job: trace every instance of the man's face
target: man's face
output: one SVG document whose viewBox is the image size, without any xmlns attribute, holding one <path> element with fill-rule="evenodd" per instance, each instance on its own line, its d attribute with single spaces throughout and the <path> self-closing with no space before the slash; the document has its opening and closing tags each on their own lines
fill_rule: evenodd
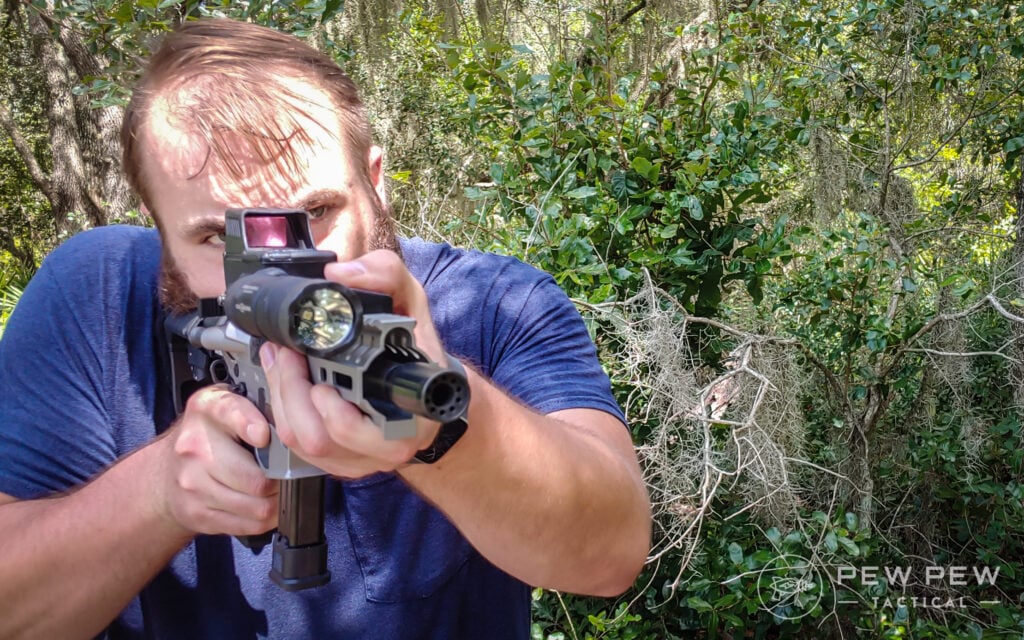
<svg viewBox="0 0 1024 640">
<path fill-rule="evenodd" d="M 164 247 L 162 285 L 164 303 L 179 313 L 193 304 L 195 297 L 214 297 L 224 292 L 223 247 L 224 211 L 228 208 L 272 207 L 301 209 L 311 212 L 313 236 L 319 248 L 336 252 L 339 260 L 354 259 L 374 248 L 394 248 L 394 238 L 381 231 L 384 198 L 380 151 L 374 148 L 369 159 L 349 158 L 340 134 L 341 127 L 325 94 L 304 82 L 295 81 L 293 89 L 307 99 L 302 106 L 308 116 L 295 116 L 299 125 L 306 131 L 308 142 L 295 137 L 291 145 L 291 162 L 265 163 L 238 137 L 227 133 L 224 137 L 242 173 L 234 176 L 207 145 L 188 133 L 166 108 L 157 105 L 148 121 L 142 142 L 145 160 L 144 174 L 149 188 L 149 206 L 161 225 Z M 370 187 L 359 175 L 356 162 L 370 162 Z"/>
</svg>

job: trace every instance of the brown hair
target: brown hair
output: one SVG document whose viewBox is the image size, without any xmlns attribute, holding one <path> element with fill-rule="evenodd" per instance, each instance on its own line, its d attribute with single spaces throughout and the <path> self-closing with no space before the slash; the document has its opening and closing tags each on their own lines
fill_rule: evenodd
<svg viewBox="0 0 1024 640">
<path fill-rule="evenodd" d="M 215 156 L 237 179 L 243 172 L 227 140 L 241 140 L 261 161 L 290 164 L 295 160 L 290 152 L 292 140 L 309 141 L 309 136 L 294 117 L 304 113 L 301 99 L 283 81 L 292 75 L 307 81 L 325 92 L 336 108 L 338 123 L 318 123 L 330 132 L 339 130 L 361 185 L 372 190 L 368 160 L 373 137 L 355 83 L 328 57 L 291 36 L 260 26 L 227 19 L 205 19 L 186 23 L 165 37 L 143 74 L 126 109 L 121 134 L 124 171 L 129 182 L 147 205 L 151 204 L 144 171 L 142 139 L 149 116 L 158 101 L 165 101 L 172 107 L 175 120 L 185 128 L 189 136 L 205 144 L 208 156 Z"/>
</svg>

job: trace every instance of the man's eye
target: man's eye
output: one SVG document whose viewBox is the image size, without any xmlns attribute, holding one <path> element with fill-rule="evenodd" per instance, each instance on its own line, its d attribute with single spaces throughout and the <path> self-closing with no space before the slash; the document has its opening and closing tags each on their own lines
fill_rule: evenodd
<svg viewBox="0 0 1024 640">
<path fill-rule="evenodd" d="M 326 205 L 321 205 L 321 206 L 310 208 L 307 210 L 312 219 L 318 219 L 324 217 L 327 213 L 330 208 Z"/>
<path fill-rule="evenodd" d="M 219 247 L 224 245 L 225 237 L 225 233 L 219 233 L 208 236 L 204 241 L 204 243 L 213 246 Z"/>
</svg>

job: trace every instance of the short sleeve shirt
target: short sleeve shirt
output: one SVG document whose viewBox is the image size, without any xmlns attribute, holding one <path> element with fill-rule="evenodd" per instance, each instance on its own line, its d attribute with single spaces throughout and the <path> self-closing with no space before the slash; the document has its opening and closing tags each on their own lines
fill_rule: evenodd
<svg viewBox="0 0 1024 640">
<path fill-rule="evenodd" d="M 268 579 L 272 550 L 252 551 L 229 536 L 198 536 L 147 586 L 106 632 L 109 638 L 374 638 L 378 639 L 529 638 L 530 587 L 493 566 L 473 548 L 441 512 L 423 500 L 394 474 L 378 474 L 355 481 L 328 480 L 325 503 L 330 581 L 326 586 L 297 592 L 283 592 Z M 27 288 L 0 341 L 0 491 L 21 499 L 41 498 L 81 485 L 167 428 L 174 419 L 157 291 L 161 246 L 155 230 L 113 225 L 78 234 L 51 254 Z M 549 276 L 514 259 L 412 239 L 401 241 L 406 265 L 426 289 L 435 325 L 447 351 L 472 365 L 521 402 L 544 414 L 570 408 L 595 408 L 622 418 L 585 326 L 571 302 Z"/>
</svg>

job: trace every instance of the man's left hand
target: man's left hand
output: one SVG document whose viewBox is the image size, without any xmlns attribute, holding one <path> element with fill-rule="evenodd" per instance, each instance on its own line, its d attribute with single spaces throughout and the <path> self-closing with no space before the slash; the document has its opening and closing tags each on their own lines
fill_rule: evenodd
<svg viewBox="0 0 1024 640">
<path fill-rule="evenodd" d="M 421 449 L 426 448 L 436 435 L 439 423 L 418 417 L 416 437 L 386 441 L 380 428 L 353 404 L 343 399 L 336 389 L 328 385 L 311 383 L 306 356 L 268 342 L 261 349 L 261 357 L 267 376 L 277 433 L 283 444 L 309 462 L 338 477 L 358 478 L 380 471 L 391 471 L 405 464 Z M 416 346 L 434 361 L 445 363 L 446 357 L 430 317 L 426 294 L 420 284 L 407 269 L 399 256 L 389 251 L 379 249 L 351 262 L 329 264 L 325 269 L 325 278 L 352 288 L 384 293 L 392 297 L 395 313 L 412 317 L 416 320 L 415 334 Z"/>
</svg>

